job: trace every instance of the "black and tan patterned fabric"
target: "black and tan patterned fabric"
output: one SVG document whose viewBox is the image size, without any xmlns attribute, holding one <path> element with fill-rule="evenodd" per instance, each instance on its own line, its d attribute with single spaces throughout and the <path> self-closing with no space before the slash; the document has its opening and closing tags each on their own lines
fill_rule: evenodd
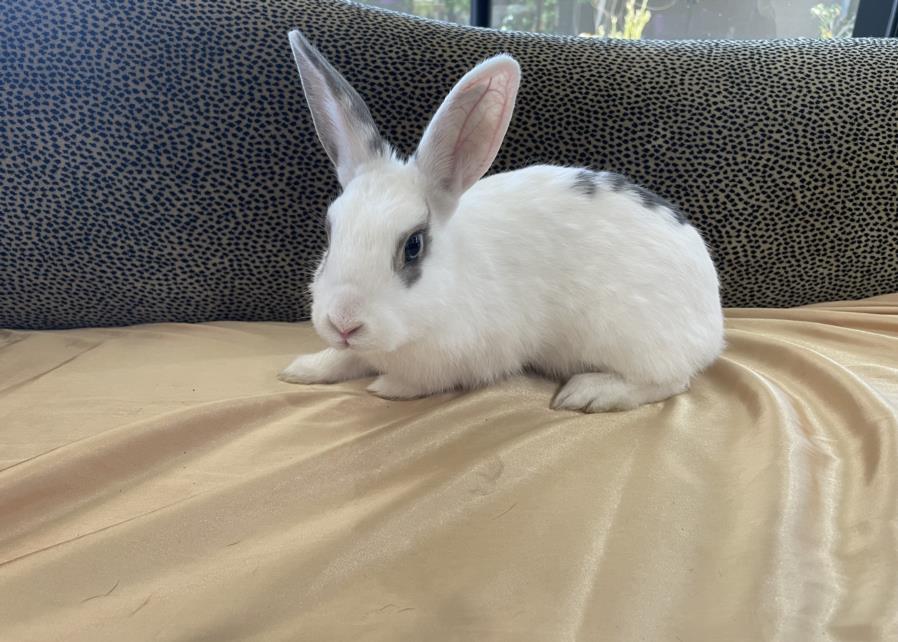
<svg viewBox="0 0 898 642">
<path fill-rule="evenodd" d="M 430 115 L 456 79 L 473 64 L 493 53 L 507 50 L 522 62 L 524 78 L 517 111 L 493 172 L 539 163 L 579 165 L 625 173 L 676 204 L 705 235 L 719 266 L 726 305 L 779 306 L 864 297 L 898 289 L 898 42 L 881 40 L 741 42 L 633 42 L 571 39 L 450 26 L 332 0 L 262 0 L 83 2 L 76 0 L 22 0 L 1 4 L 0 61 L 0 327 L 43 328 L 202 320 L 294 320 L 306 317 L 309 303 L 305 285 L 325 242 L 320 217 L 339 186 L 312 129 L 286 37 L 289 28 L 301 27 L 364 96 L 382 132 L 407 154 L 412 151 Z"/>
</svg>

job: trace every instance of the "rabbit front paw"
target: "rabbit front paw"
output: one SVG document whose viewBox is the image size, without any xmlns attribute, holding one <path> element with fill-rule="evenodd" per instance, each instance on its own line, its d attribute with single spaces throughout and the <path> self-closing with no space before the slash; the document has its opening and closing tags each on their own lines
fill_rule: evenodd
<svg viewBox="0 0 898 642">
<path fill-rule="evenodd" d="M 329 348 L 317 353 L 302 355 L 298 357 L 279 373 L 278 378 L 286 383 L 317 384 L 336 383 L 372 375 L 374 371 L 348 350 L 338 350 Z"/>
</svg>

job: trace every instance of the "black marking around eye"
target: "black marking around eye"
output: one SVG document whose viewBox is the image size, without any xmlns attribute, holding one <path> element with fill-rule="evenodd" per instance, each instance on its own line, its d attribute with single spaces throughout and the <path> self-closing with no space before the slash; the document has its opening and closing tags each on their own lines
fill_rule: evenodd
<svg viewBox="0 0 898 642">
<path fill-rule="evenodd" d="M 394 270 L 406 286 L 410 287 L 420 279 L 422 271 L 422 263 L 430 252 L 431 238 L 429 230 L 430 212 L 429 207 L 427 217 L 423 224 L 414 228 L 401 236 L 398 241 L 394 254 Z M 409 237 L 417 233 L 421 233 L 423 237 L 423 246 L 420 255 L 413 261 L 407 263 L 404 258 L 404 252 L 405 244 Z"/>
<path fill-rule="evenodd" d="M 410 287 L 420 279 L 422 271 L 422 264 L 424 260 L 429 253 L 431 239 L 428 226 L 415 231 L 420 232 L 423 236 L 423 247 L 418 258 L 411 262 L 405 262 L 404 257 L 404 248 L 406 240 L 410 234 L 403 237 L 398 245 L 396 262 L 394 266 L 399 277 L 407 287 Z"/>
</svg>

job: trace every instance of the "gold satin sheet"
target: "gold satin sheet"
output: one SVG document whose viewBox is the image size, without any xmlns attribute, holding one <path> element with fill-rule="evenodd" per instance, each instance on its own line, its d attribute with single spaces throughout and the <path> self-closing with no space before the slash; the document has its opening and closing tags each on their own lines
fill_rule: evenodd
<svg viewBox="0 0 898 642">
<path fill-rule="evenodd" d="M 166 324 L 116 329 L 1 333 L 0 349 L 0 641 L 264 640 L 757 641 L 898 640 L 898 295 L 793 310 L 728 310 L 728 350 L 684 395 L 627 413 L 586 415 L 548 410 L 555 384 L 535 377 L 519 377 L 488 389 L 406 402 L 390 402 L 367 395 L 364 381 L 310 387 L 282 384 L 274 376 L 297 353 L 322 346 L 310 326 L 269 323 Z"/>
</svg>

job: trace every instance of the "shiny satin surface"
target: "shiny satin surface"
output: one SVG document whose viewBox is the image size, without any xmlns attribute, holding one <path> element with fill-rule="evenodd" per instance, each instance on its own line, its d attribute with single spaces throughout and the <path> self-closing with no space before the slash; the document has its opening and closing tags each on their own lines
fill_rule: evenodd
<svg viewBox="0 0 898 642">
<path fill-rule="evenodd" d="M 685 395 L 629 412 L 593 416 L 549 410 L 555 383 L 523 376 L 486 389 L 407 402 L 383 401 L 364 392 L 367 381 L 308 387 L 282 384 L 274 376 L 296 353 L 321 347 L 310 325 L 230 322 L 48 332 L 0 332 L 0 640 L 456 640 L 841 641 L 898 640 L 898 295 L 791 309 L 729 309 L 727 352 Z"/>
</svg>

